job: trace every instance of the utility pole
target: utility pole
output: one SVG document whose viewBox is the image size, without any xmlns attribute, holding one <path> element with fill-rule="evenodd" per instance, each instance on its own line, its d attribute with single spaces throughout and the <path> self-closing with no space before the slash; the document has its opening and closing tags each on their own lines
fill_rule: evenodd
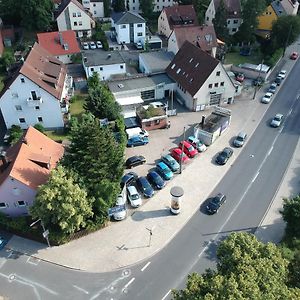
<svg viewBox="0 0 300 300">
<path fill-rule="evenodd" d="M 152 229 L 146 228 L 147 231 L 148 229 L 149 235 L 149 240 L 148 247 L 152 246 L 151 245 L 152 238 L 153 232 L 154 227 L 150 228 Z"/>
<path fill-rule="evenodd" d="M 180 167 L 179 174 L 183 173 L 182 172 L 182 163 L 183 155 L 184 151 L 183 153 L 184 146 L 183 142 L 185 139 L 185 133 L 186 129 L 184 126 L 183 133 L 183 137 L 181 149 L 180 160 Z"/>
</svg>

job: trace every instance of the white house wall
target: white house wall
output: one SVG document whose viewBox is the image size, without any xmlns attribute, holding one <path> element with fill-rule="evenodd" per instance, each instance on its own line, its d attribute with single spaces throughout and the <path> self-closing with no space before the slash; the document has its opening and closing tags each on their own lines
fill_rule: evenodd
<svg viewBox="0 0 300 300">
<path fill-rule="evenodd" d="M 124 63 L 120 64 L 116 64 L 99 66 L 92 66 L 88 67 L 84 66 L 87 78 L 88 78 L 93 75 L 94 72 L 97 72 L 99 76 L 100 80 L 105 80 L 109 79 L 112 75 L 123 74 L 127 73 L 126 72 L 126 64 Z"/>
<path fill-rule="evenodd" d="M 145 23 L 135 23 L 134 25 L 133 23 L 134 37 L 134 43 L 141 42 L 143 42 L 145 38 Z"/>
<path fill-rule="evenodd" d="M 156 12 L 162 11 L 165 7 L 173 6 L 174 4 L 173 0 L 154 0 L 153 3 L 153 11 Z M 131 12 L 137 13 L 141 13 L 140 4 L 139 0 L 125 0 L 125 7 L 128 7 L 128 10 Z"/>
<path fill-rule="evenodd" d="M 206 11 L 205 16 L 205 24 L 209 25 L 213 25 L 213 24 L 212 20 L 214 19 L 216 11 L 215 13 L 215 11 L 214 0 L 211 0 L 211 1 Z"/>
<path fill-rule="evenodd" d="M 55 57 L 65 64 L 69 64 L 72 63 L 71 58 L 72 54 L 68 54 L 64 55 L 60 55 Z"/>
<path fill-rule="evenodd" d="M 173 52 L 175 56 L 178 51 L 179 51 L 177 41 L 176 36 L 174 31 L 173 30 L 168 40 L 168 50 L 169 52 Z"/>
<path fill-rule="evenodd" d="M 20 125 L 24 129 L 28 128 L 31 124 L 33 126 L 38 123 L 39 123 L 38 118 L 42 117 L 42 122 L 40 122 L 45 128 L 60 128 L 64 126 L 63 117 L 60 106 L 60 101 L 38 86 L 29 79 L 21 75 L 19 75 L 11 85 L 9 89 L 5 92 L 0 101 L 0 106 L 7 129 L 14 125 Z M 38 97 L 41 97 L 42 101 L 36 100 L 29 105 L 27 99 L 31 97 L 31 91 L 35 91 Z M 20 123 L 20 118 L 25 118 L 25 123 Z M 24 83 L 21 82 L 21 78 L 25 79 Z"/>
<path fill-rule="evenodd" d="M 158 33 L 163 35 L 167 37 L 168 38 L 171 33 L 171 29 L 170 29 L 167 17 L 165 11 L 162 11 L 158 19 Z"/>
<path fill-rule="evenodd" d="M 227 19 L 227 27 L 230 35 L 231 35 L 235 34 L 238 30 L 242 22 L 242 19 L 238 18 L 234 19 Z"/>
<path fill-rule="evenodd" d="M 122 44 L 123 43 L 127 44 L 130 43 L 129 25 L 130 24 L 123 24 L 119 25 L 115 25 L 116 32 L 117 36 L 116 36 L 118 44 Z"/>
</svg>

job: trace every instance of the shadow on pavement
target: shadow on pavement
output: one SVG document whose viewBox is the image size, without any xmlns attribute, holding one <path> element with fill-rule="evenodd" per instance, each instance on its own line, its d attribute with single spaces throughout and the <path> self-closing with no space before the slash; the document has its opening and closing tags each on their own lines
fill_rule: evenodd
<svg viewBox="0 0 300 300">
<path fill-rule="evenodd" d="M 132 220 L 137 221 L 142 221 L 146 219 L 155 218 L 157 218 L 169 216 L 174 216 L 170 213 L 170 209 L 171 208 L 167 207 L 166 208 L 158 210 L 146 211 L 138 211 L 134 212 L 131 216 Z"/>
</svg>

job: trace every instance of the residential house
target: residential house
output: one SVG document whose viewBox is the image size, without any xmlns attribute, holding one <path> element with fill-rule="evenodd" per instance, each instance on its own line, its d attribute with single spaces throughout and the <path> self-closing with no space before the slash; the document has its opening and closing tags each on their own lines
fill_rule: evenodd
<svg viewBox="0 0 300 300">
<path fill-rule="evenodd" d="M 0 152 L 0 212 L 7 216 L 14 217 L 21 216 L 29 214 L 28 208 L 33 205 L 38 187 L 46 183 L 49 177 L 51 170 L 56 167 L 57 163 L 62 157 L 64 153 L 64 149 L 62 145 L 55 142 L 39 131 L 32 127 L 29 127 L 26 132 L 20 140 L 6 151 Z"/>
<path fill-rule="evenodd" d="M 199 111 L 211 106 L 217 105 L 221 105 L 224 103 L 232 103 L 235 92 L 235 88 L 230 78 L 221 63 L 206 52 L 191 43 L 186 41 L 177 53 L 165 72 L 177 83 L 176 90 L 176 97 L 180 103 L 181 102 L 189 109 L 193 111 Z"/>
<path fill-rule="evenodd" d="M 158 12 L 162 11 L 165 7 L 169 7 L 174 5 L 175 1 L 171 0 L 153 0 L 153 10 L 154 12 Z M 138 12 L 138 13 L 142 12 L 140 7 L 140 3 L 139 0 L 125 0 L 125 7 L 131 12 Z"/>
<path fill-rule="evenodd" d="M 231 35 L 235 34 L 238 30 L 242 22 L 242 18 L 241 5 L 240 0 L 223 0 L 225 5 L 225 7 L 227 14 L 227 26 L 229 34 Z M 213 20 L 215 17 L 215 15 L 220 4 L 221 0 L 211 0 L 211 1 L 206 11 L 205 16 L 205 23 L 208 25 L 213 25 Z"/>
<path fill-rule="evenodd" d="M 176 54 L 184 43 L 186 40 L 193 44 L 197 46 L 214 57 L 216 57 L 216 53 L 218 44 L 215 32 L 213 25 L 203 25 L 201 26 L 194 26 L 189 28 L 187 31 L 185 27 L 175 27 L 172 32 L 168 40 L 168 51 L 172 52 Z"/>
<path fill-rule="evenodd" d="M 95 22 L 92 16 L 89 11 L 84 8 L 81 3 L 76 0 L 66 0 L 61 3 L 56 13 L 56 20 L 59 32 L 63 31 L 72 30 L 76 32 L 77 37 L 90 37 L 92 33 L 92 30 L 95 26 Z"/>
<path fill-rule="evenodd" d="M 120 54 L 119 51 L 113 51 L 109 52 L 102 50 L 95 51 L 91 50 L 86 50 L 88 51 L 83 51 L 82 55 L 83 59 L 83 65 L 87 78 L 93 75 L 94 72 L 98 73 L 100 80 L 107 80 L 114 76 L 122 74 L 122 75 L 126 75 L 126 65 L 125 61 Z"/>
<path fill-rule="evenodd" d="M 141 53 L 139 55 L 139 68 L 141 72 L 147 74 L 151 74 L 164 73 L 167 67 L 170 63 L 174 56 L 174 54 L 170 52 L 167 52 L 163 50 L 159 51 L 157 51 Z"/>
<path fill-rule="evenodd" d="M 49 52 L 44 49 L 37 43 L 35 43 L 23 64 L 19 68 L 11 79 L 0 93 L 0 107 L 7 129 L 14 125 L 20 125 L 23 130 L 38 123 L 42 124 L 46 128 L 60 128 L 64 127 L 64 113 L 67 113 L 68 107 L 68 100 L 70 96 L 70 90 L 72 87 L 72 77 L 67 75 L 66 66 L 60 61 L 52 56 Z"/>
<path fill-rule="evenodd" d="M 296 15 L 298 10 L 299 5 L 299 1 L 284 0 L 278 1 L 280 0 L 278 0 L 271 2 L 271 3 L 266 9 L 258 18 L 258 24 L 257 31 L 258 29 L 258 34 L 262 36 L 268 36 L 272 28 L 274 22 L 280 17 L 286 15 Z"/>
<path fill-rule="evenodd" d="M 1 57 L 4 51 L 4 47 L 2 33 L 2 27 L 3 25 L 1 17 L 0 20 L 0 57 Z"/>
<path fill-rule="evenodd" d="M 55 9 L 57 9 L 63 0 L 52 0 L 52 1 L 54 5 Z"/>
<path fill-rule="evenodd" d="M 72 29 L 67 31 L 57 32 L 49 32 L 41 33 L 37 34 L 38 43 L 52 55 L 64 63 L 67 64 L 72 62 L 71 58 L 72 56 L 80 53 L 80 49 L 77 41 L 75 32 Z"/>
<path fill-rule="evenodd" d="M 111 17 L 113 31 L 113 35 L 116 39 L 119 44 L 127 44 L 132 43 L 143 42 L 146 36 L 146 24 L 145 19 L 141 16 L 135 13 L 126 11 L 126 12 L 113 13 Z"/>
<path fill-rule="evenodd" d="M 193 5 L 175 5 L 173 6 L 164 8 L 161 12 L 158 21 L 158 33 L 167 37 L 169 37 L 172 31 L 176 27 L 188 27 L 198 25 L 196 13 Z"/>
<path fill-rule="evenodd" d="M 82 3 L 83 7 L 87 9 L 92 14 L 95 19 L 103 18 L 104 16 L 104 7 L 103 0 L 82 0 Z"/>
</svg>

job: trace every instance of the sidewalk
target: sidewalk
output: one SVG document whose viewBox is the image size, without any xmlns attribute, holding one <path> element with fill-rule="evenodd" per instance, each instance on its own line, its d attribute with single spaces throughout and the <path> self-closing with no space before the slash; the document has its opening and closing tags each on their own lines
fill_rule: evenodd
<svg viewBox="0 0 300 300">
<path fill-rule="evenodd" d="M 223 167 L 218 168 L 211 162 L 216 153 L 228 145 L 232 137 L 242 130 L 247 132 L 250 137 L 269 106 L 262 106 L 258 100 L 264 92 L 258 91 L 256 101 L 251 100 L 254 92 L 250 87 L 245 97 L 228 108 L 232 110 L 232 122 L 227 132 L 202 154 L 193 160 L 185 169 L 182 174 L 177 176 L 169 182 L 165 188 L 157 193 L 144 205 L 138 209 L 124 221 L 111 223 L 108 227 L 80 239 L 58 247 L 48 248 L 44 245 L 15 236 L 9 242 L 7 247 L 51 262 L 72 268 L 95 272 L 103 272 L 113 270 L 133 264 L 153 255 L 165 246 L 177 233 L 197 210 L 228 170 L 242 149 L 235 149 L 234 154 L 229 163 Z M 175 185 L 181 186 L 184 190 L 182 205 L 182 212 L 176 216 L 171 215 L 169 209 L 171 197 L 170 190 Z M 282 194 L 287 196 L 289 183 L 288 175 L 295 176 L 288 173 L 272 205 L 279 205 Z M 265 217 L 261 228 L 271 223 L 276 217 L 273 206 Z M 284 68 L 289 72 L 295 62 L 286 59 Z M 265 236 L 272 237 L 271 232 L 265 229 L 259 232 Z M 151 245 L 149 245 L 149 232 L 147 228 L 153 231 Z M 286 51 L 287 55 L 292 51 L 292 47 Z M 205 169 L 205 177 L 201 175 Z M 199 176 L 191 176 L 191 174 L 199 174 Z M 294 163 L 299 163 L 299 159 Z"/>
</svg>

